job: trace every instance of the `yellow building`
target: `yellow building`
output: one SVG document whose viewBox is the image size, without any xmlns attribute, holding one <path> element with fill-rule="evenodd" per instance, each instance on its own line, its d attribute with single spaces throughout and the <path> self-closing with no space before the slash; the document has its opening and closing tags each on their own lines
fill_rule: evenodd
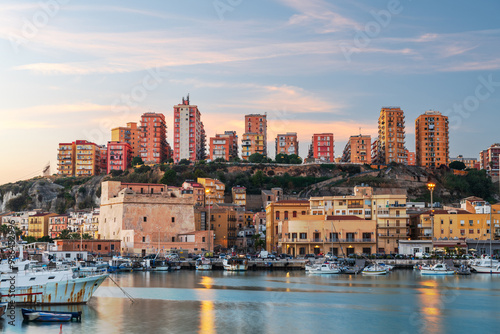
<svg viewBox="0 0 500 334">
<path fill-rule="evenodd" d="M 466 239 L 479 240 L 490 240 L 490 214 L 480 214 L 470 213 L 464 210 L 457 209 L 451 210 L 434 210 L 434 240 Z M 431 232 L 432 220 L 429 211 L 419 216 L 420 239 L 430 239 L 432 235 Z M 495 239 L 500 239 L 500 214 L 494 209 L 491 216 L 493 221 L 493 228 L 491 236 Z"/>
<path fill-rule="evenodd" d="M 235 204 L 241 206 L 246 206 L 246 189 L 247 188 L 238 186 L 232 188 L 232 196 L 233 204 Z"/>
<path fill-rule="evenodd" d="M 28 222 L 28 236 L 31 236 L 35 238 L 40 238 L 49 235 L 49 217 L 59 216 L 54 213 L 37 213 L 37 214 L 30 216 Z"/>
<path fill-rule="evenodd" d="M 60 143 L 58 150 L 58 174 L 67 177 L 71 177 L 75 175 L 75 160 L 76 158 L 75 153 L 76 147 L 74 142 L 72 143 Z"/>
<path fill-rule="evenodd" d="M 325 254 L 329 252 L 336 256 L 340 256 L 344 257 L 353 254 L 362 254 L 369 255 L 377 251 L 376 236 L 376 222 L 372 220 L 367 220 L 354 216 L 308 215 L 295 219 L 280 221 L 278 225 L 278 249 L 285 253 L 295 256 L 303 256 L 306 254 Z"/>
<path fill-rule="evenodd" d="M 209 205 L 211 206 L 215 203 L 224 203 L 224 197 L 225 187 L 224 183 L 220 182 L 219 180 L 207 178 L 198 178 L 196 181 L 204 187 L 206 193 L 205 200 L 205 206 Z"/>
<path fill-rule="evenodd" d="M 266 210 L 266 251 L 277 251 L 279 246 L 279 222 L 291 219 L 296 219 L 308 215 L 309 207 L 309 200 L 280 200 L 282 201 L 273 202 L 267 205 Z"/>
<path fill-rule="evenodd" d="M 78 140 L 75 142 L 76 146 L 75 175 L 78 176 L 93 176 L 99 174 L 100 158 L 100 150 L 98 146 L 94 143 L 89 142 L 84 140 Z"/>
<path fill-rule="evenodd" d="M 257 133 L 244 133 L 242 139 L 242 159 L 247 160 L 253 153 L 258 153 L 262 155 L 266 155 L 265 135 Z"/>
<path fill-rule="evenodd" d="M 408 237 L 409 217 L 406 212 L 406 194 L 402 193 L 398 194 L 396 190 L 376 189 L 369 187 L 356 186 L 354 189 L 354 194 L 350 196 L 336 196 L 314 197 L 310 197 L 310 211 L 312 215 L 354 216 L 366 220 L 375 220 L 377 223 L 377 240 L 378 248 L 377 253 L 398 253 L 398 241 Z"/>
</svg>

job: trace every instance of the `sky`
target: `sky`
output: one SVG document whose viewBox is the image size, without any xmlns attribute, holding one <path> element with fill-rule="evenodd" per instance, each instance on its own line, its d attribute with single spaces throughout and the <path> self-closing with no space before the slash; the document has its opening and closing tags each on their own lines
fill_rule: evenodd
<svg viewBox="0 0 500 334">
<path fill-rule="evenodd" d="M 414 120 L 427 110 L 437 110 L 450 117 L 450 156 L 478 157 L 480 151 L 499 141 L 500 59 L 500 2 L 493 0 L 477 2 L 468 1 L 354 0 L 249 0 L 107 1 L 45 0 L 37 1 L 3 0 L 0 12 L 0 184 L 39 175 L 43 167 L 50 161 L 52 173 L 56 173 L 58 143 L 86 139 L 102 145 L 111 139 L 111 128 L 139 121 L 143 112 L 163 112 L 167 120 L 167 141 L 172 142 L 173 109 L 189 92 L 191 104 L 199 105 L 208 138 L 231 129 L 243 134 L 244 114 L 268 113 L 268 152 L 274 158 L 274 139 L 277 133 L 298 132 L 300 156 L 306 157 L 313 133 L 333 132 L 335 136 L 335 156 L 341 155 L 349 136 L 361 133 L 377 137 L 377 120 L 382 106 L 400 106 L 406 114 L 407 149 L 414 152 Z"/>
</svg>

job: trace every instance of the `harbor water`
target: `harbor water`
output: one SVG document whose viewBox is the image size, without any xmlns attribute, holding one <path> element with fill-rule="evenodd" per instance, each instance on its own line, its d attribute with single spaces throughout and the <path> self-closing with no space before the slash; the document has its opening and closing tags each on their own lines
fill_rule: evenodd
<svg viewBox="0 0 500 334">
<path fill-rule="evenodd" d="M 252 272 L 234 273 L 219 271 L 196 272 L 183 270 L 172 272 L 141 272 L 113 274 L 112 278 L 125 290 L 126 294 L 109 278 L 104 282 L 87 305 L 37 307 L 44 310 L 82 311 L 82 321 L 62 324 L 62 333 L 255 333 L 474 333 L 478 332 L 491 333 L 498 332 L 500 327 L 500 275 L 444 276 L 440 277 L 422 276 L 415 270 L 397 270 L 385 276 L 339 275 L 314 276 L 301 271 Z M 61 333 L 60 324 L 40 324 L 23 322 L 19 307 L 13 326 L 8 318 L 0 320 L 2 331 L 8 333 Z"/>
</svg>

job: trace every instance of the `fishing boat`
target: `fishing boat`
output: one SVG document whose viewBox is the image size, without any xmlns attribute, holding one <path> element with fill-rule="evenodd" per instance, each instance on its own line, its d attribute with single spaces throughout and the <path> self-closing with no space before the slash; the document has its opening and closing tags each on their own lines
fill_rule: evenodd
<svg viewBox="0 0 500 334">
<path fill-rule="evenodd" d="M 76 321 L 81 321 L 81 317 L 82 313 L 81 311 L 75 312 L 69 312 L 47 311 L 28 309 L 22 308 L 23 319 L 27 321 L 53 322 L 59 322 L 75 320 Z"/>
<path fill-rule="evenodd" d="M 224 270 L 229 271 L 247 271 L 248 267 L 248 262 L 246 258 L 242 257 L 230 257 L 232 258 L 227 258 L 223 259 L 223 266 Z"/>
<path fill-rule="evenodd" d="M 500 264 L 496 264 L 498 265 L 488 266 L 479 266 L 473 265 L 472 267 L 475 272 L 480 273 L 496 274 L 500 274 Z"/>
<path fill-rule="evenodd" d="M 1 317 L 6 313 L 7 305 L 8 307 L 8 302 L 1 302 L 0 305 L 0 317 Z"/>
<path fill-rule="evenodd" d="M 377 262 L 378 265 L 384 269 L 386 269 L 388 272 L 393 270 L 394 266 L 393 265 L 389 265 L 383 262 Z"/>
<path fill-rule="evenodd" d="M 146 260 L 146 266 L 147 270 L 156 271 L 172 271 L 172 267 L 167 259 L 154 259 L 152 260 Z"/>
<path fill-rule="evenodd" d="M 196 260 L 196 269 L 199 270 L 212 270 L 212 264 L 210 260 L 210 259 L 205 258 L 201 258 Z"/>
<path fill-rule="evenodd" d="M 455 274 L 455 270 L 450 269 L 445 263 L 437 263 L 430 268 L 428 269 L 421 269 L 420 271 L 421 275 L 453 275 Z"/>
<path fill-rule="evenodd" d="M 121 257 L 122 256 L 113 256 L 113 258 L 109 260 L 109 263 L 108 272 L 131 272 L 132 270 L 132 262 L 130 259 Z"/>
<path fill-rule="evenodd" d="M 365 275 L 373 275 L 371 276 L 378 275 L 385 275 L 387 274 L 387 270 L 384 268 L 375 263 L 376 264 L 367 267 L 363 269 L 362 274 Z"/>
<path fill-rule="evenodd" d="M 332 263 L 323 263 L 321 264 L 317 264 L 310 266 L 306 267 L 306 272 L 310 274 L 337 274 L 341 272 L 341 271 L 337 265 Z"/>
</svg>

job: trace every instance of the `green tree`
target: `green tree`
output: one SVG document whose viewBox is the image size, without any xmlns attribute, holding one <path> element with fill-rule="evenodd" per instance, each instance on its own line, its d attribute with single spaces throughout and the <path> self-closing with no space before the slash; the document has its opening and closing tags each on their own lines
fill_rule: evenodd
<svg viewBox="0 0 500 334">
<path fill-rule="evenodd" d="M 258 153 L 253 153 L 255 154 L 250 155 L 248 159 L 249 162 L 254 163 L 261 163 L 265 161 L 266 159 L 263 155 Z"/>
<path fill-rule="evenodd" d="M 61 231 L 57 239 L 70 239 L 71 237 L 70 231 L 67 229 L 65 229 Z"/>
<path fill-rule="evenodd" d="M 23 238 L 22 239 L 28 243 L 28 244 L 36 242 L 36 239 L 32 236 L 23 236 Z"/>
<path fill-rule="evenodd" d="M 262 170 L 258 170 L 251 178 L 251 181 L 253 185 L 257 187 L 261 187 L 265 182 L 266 177 L 263 172 Z"/>
<path fill-rule="evenodd" d="M 181 165 L 189 165 L 191 164 L 190 160 L 186 159 L 181 159 L 178 164 Z"/>
<path fill-rule="evenodd" d="M 170 169 L 166 170 L 163 176 L 160 181 L 160 183 L 165 184 L 173 185 L 176 183 L 177 179 L 177 174 L 174 170 Z"/>
<path fill-rule="evenodd" d="M 133 158 L 131 164 L 133 165 L 131 166 L 143 165 L 144 163 L 141 157 L 139 156 L 137 156 Z"/>
<path fill-rule="evenodd" d="M 150 171 L 151 171 L 151 167 L 145 165 L 141 165 L 140 167 L 134 169 L 135 173 L 137 173 L 141 174 L 146 173 Z"/>
<path fill-rule="evenodd" d="M 302 164 L 302 157 L 301 159 L 298 155 L 294 154 L 293 154 L 288 156 L 289 159 L 289 163 L 292 164 Z"/>
<path fill-rule="evenodd" d="M 459 161 L 454 161 L 450 163 L 449 166 L 451 169 L 460 170 L 465 170 L 466 166 L 463 162 Z"/>
<path fill-rule="evenodd" d="M 289 162 L 289 156 L 286 154 L 280 153 L 275 156 L 275 162 L 277 163 L 288 164 Z"/>
<path fill-rule="evenodd" d="M 11 211 L 21 211 L 27 207 L 28 203 L 28 196 L 24 194 L 22 194 L 9 200 L 6 205 L 7 209 Z"/>
</svg>

